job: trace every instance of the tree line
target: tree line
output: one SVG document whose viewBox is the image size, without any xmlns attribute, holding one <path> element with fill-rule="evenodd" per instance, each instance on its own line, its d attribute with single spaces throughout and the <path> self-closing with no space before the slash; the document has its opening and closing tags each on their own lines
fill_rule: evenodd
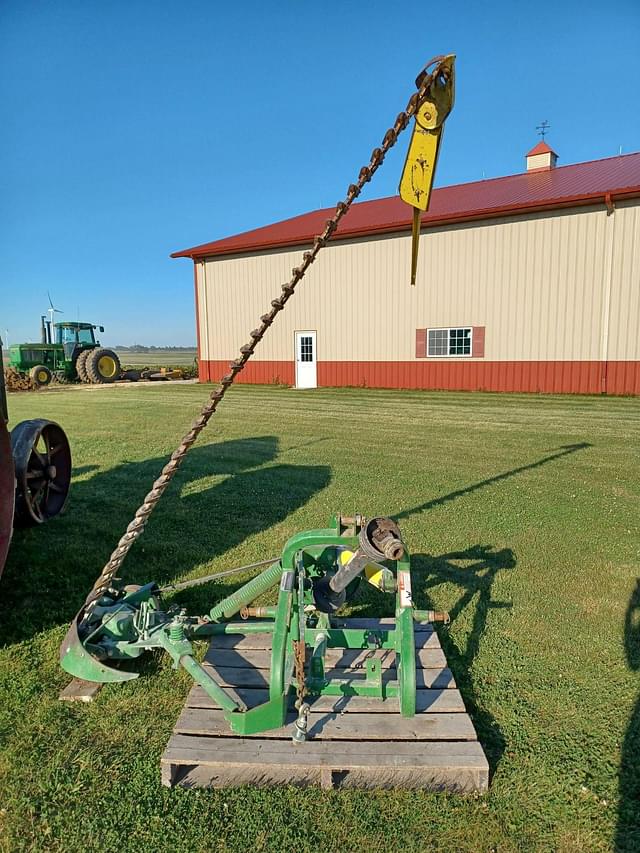
<svg viewBox="0 0 640 853">
<path fill-rule="evenodd" d="M 137 344 L 127 346 L 117 344 L 114 348 L 118 351 L 122 351 L 140 353 L 150 353 L 155 351 L 172 352 L 188 352 L 196 350 L 196 345 L 190 346 L 148 346 Z"/>
</svg>

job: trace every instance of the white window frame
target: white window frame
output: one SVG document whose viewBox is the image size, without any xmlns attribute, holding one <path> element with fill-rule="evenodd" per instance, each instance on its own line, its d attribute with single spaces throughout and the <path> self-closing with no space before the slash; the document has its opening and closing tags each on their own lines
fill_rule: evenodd
<svg viewBox="0 0 640 853">
<path fill-rule="evenodd" d="M 429 358 L 469 358 L 473 357 L 473 326 L 455 326 L 453 327 L 437 327 L 427 328 L 426 333 L 426 356 Z M 460 330 L 469 331 L 470 347 L 470 352 L 467 354 L 449 354 L 450 335 L 451 331 Z M 430 333 L 437 331 L 447 331 L 447 354 L 431 354 L 429 351 L 429 339 Z"/>
</svg>

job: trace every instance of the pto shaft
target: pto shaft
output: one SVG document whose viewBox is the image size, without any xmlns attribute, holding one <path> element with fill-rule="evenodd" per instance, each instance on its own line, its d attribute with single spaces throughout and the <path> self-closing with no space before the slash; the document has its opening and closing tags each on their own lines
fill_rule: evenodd
<svg viewBox="0 0 640 853">
<path fill-rule="evenodd" d="M 349 558 L 332 576 L 326 575 L 314 584 L 314 600 L 319 610 L 329 613 L 334 612 L 346 601 L 346 587 L 368 567 L 372 564 L 384 572 L 386 568 L 379 562 L 385 560 L 401 560 L 405 553 L 405 547 L 402 541 L 400 531 L 396 523 L 390 518 L 378 517 L 370 520 L 361 528 L 359 536 L 359 547 Z"/>
</svg>

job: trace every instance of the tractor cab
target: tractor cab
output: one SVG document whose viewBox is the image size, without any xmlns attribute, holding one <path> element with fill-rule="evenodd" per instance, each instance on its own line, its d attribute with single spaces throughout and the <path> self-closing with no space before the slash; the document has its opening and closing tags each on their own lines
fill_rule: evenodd
<svg viewBox="0 0 640 853">
<path fill-rule="evenodd" d="M 56 343 L 64 345 L 67 344 L 76 344 L 94 346 L 99 345 L 99 341 L 95 339 L 94 330 L 99 327 L 91 324 L 76 322 L 55 323 L 56 337 Z M 104 332 L 104 327 L 100 326 L 100 331 Z"/>
<path fill-rule="evenodd" d="M 55 340 L 57 344 L 62 346 L 64 354 L 65 361 L 70 362 L 75 362 L 79 354 L 86 349 L 95 349 L 99 344 L 94 335 L 94 330 L 98 327 L 89 323 L 71 322 L 55 323 Z M 99 327 L 101 332 L 104 332 L 104 327 Z"/>
<path fill-rule="evenodd" d="M 82 381 L 101 384 L 112 382 L 119 378 L 121 367 L 118 356 L 113 350 L 102 348 L 93 331 L 98 329 L 102 334 L 105 328 L 88 323 L 74 322 L 61 322 L 55 324 L 55 345 L 62 348 L 67 374 Z"/>
</svg>

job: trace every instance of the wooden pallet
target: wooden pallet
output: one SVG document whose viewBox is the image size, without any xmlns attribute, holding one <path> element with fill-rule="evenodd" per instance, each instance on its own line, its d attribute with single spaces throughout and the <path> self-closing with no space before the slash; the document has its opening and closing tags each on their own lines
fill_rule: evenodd
<svg viewBox="0 0 640 853">
<path fill-rule="evenodd" d="M 162 783 L 168 786 L 215 787 L 286 784 L 368 788 L 395 787 L 468 792 L 488 789 L 488 764 L 433 628 L 430 624 L 416 624 L 417 691 L 417 714 L 412 718 L 400 717 L 397 699 L 382 700 L 364 697 L 319 697 L 312 703 L 307 742 L 296 746 L 291 737 L 295 713 L 291 713 L 285 727 L 242 738 L 232 734 L 222 712 L 200 687 L 193 686 L 161 760 Z M 218 636 L 213 641 L 203 663 L 222 685 L 227 686 L 251 708 L 268 699 L 271 634 Z M 365 678 L 365 658 L 371 654 L 382 659 L 383 679 L 395 680 L 396 676 L 393 650 L 327 650 L 328 674 Z M 349 619 L 349 626 L 373 629 L 392 625 L 393 620 Z"/>
<path fill-rule="evenodd" d="M 76 702 L 83 702 L 88 703 L 92 702 L 102 687 L 103 683 L 94 682 L 90 682 L 77 678 L 73 678 L 71 682 L 59 693 L 59 701 Z"/>
</svg>

